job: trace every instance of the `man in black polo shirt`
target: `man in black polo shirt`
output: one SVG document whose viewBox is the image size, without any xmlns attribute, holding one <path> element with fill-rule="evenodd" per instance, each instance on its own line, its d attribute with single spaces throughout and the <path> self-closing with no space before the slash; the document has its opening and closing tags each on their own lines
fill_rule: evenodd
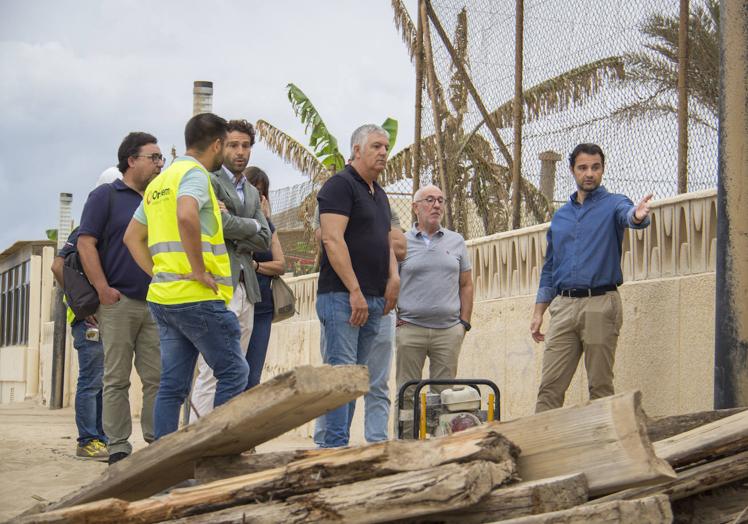
<svg viewBox="0 0 748 524">
<path fill-rule="evenodd" d="M 391 212 L 386 194 L 376 182 L 376 177 L 385 169 L 390 139 L 384 129 L 376 125 L 363 125 L 354 132 L 351 139 L 352 159 L 350 164 L 327 181 L 318 194 L 322 243 L 323 247 L 318 285 L 317 313 L 325 332 L 324 362 L 332 365 L 359 364 L 366 362 L 379 328 L 381 318 L 395 306 L 399 290 L 399 278 L 395 256 L 390 246 Z M 323 447 L 347 446 L 355 401 L 326 414 Z"/>
<path fill-rule="evenodd" d="M 155 137 L 147 133 L 133 132 L 123 139 L 118 151 L 118 168 L 123 175 L 122 179 L 98 187 L 90 193 L 83 210 L 79 232 L 78 249 L 86 274 L 99 295 L 100 305 L 96 315 L 104 347 L 103 408 L 103 428 L 109 439 L 109 464 L 115 463 L 130 454 L 131 417 L 129 399 L 130 376 L 133 362 L 143 385 L 141 423 L 144 439 L 149 442 L 154 439 L 153 420 L 153 406 L 160 382 L 160 347 L 158 330 L 145 301 L 151 278 L 137 265 L 123 241 L 123 235 L 135 211 L 142 201 L 142 195 L 149 182 L 160 172 L 164 160 Z"/>
</svg>

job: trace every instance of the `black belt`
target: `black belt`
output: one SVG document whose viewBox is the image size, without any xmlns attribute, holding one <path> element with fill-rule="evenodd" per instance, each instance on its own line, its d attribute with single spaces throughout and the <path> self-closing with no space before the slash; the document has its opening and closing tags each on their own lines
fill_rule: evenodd
<svg viewBox="0 0 748 524">
<path fill-rule="evenodd" d="M 575 288 L 560 290 L 557 295 L 574 298 L 579 298 L 603 295 L 610 291 L 614 291 L 617 289 L 617 285 L 609 285 L 607 286 L 602 286 L 594 288 Z"/>
</svg>

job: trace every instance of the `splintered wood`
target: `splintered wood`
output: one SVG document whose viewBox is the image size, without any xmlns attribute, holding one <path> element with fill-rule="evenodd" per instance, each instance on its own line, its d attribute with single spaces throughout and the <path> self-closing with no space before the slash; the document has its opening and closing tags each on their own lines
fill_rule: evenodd
<svg viewBox="0 0 748 524">
<path fill-rule="evenodd" d="M 348 448 L 257 454 L 240 454 L 293 422 L 313 419 L 324 404 L 329 409 L 361 394 L 368 379 L 355 366 L 332 374 L 332 367 L 299 369 L 279 381 L 261 399 L 277 406 L 274 415 L 247 402 L 223 409 L 227 416 L 205 419 L 201 430 L 182 431 L 171 440 L 181 447 L 158 459 L 150 454 L 144 457 L 151 468 L 139 469 L 135 461 L 107 477 L 106 489 L 92 485 L 40 513 L 15 518 L 14 523 L 145 524 L 163 522 L 190 524 L 215 523 L 376 523 L 380 522 L 466 524 L 498 522 L 543 523 L 601 522 L 608 523 L 667 523 L 673 520 L 671 501 L 677 500 L 681 513 L 691 496 L 709 501 L 710 516 L 723 507 L 735 519 L 742 511 L 740 503 L 728 500 L 732 493 L 746 493 L 739 481 L 748 479 L 748 412 L 677 417 L 655 421 L 649 429 L 638 392 L 611 396 L 578 406 L 551 411 L 506 422 L 494 422 L 448 436 L 422 441 L 392 441 Z M 199 484 L 151 497 L 153 487 L 183 476 L 186 468 Z M 652 445 L 647 433 L 668 435 Z M 290 397 L 303 397 L 305 401 L 291 408 Z M 202 433 L 212 433 L 214 440 L 208 447 Z M 149 488 L 134 488 L 133 477 Z M 678 426 L 689 430 L 674 433 Z"/>
</svg>

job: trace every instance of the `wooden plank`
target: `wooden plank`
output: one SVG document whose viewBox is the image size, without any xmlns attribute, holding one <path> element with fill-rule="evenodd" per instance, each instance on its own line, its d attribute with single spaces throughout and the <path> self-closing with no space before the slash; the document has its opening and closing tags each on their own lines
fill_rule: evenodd
<svg viewBox="0 0 748 524">
<path fill-rule="evenodd" d="M 459 510 L 437 513 L 418 518 L 398 521 L 398 523 L 419 524 L 479 524 L 572 508 L 587 501 L 588 493 L 587 480 L 583 473 L 534 481 L 524 482 L 503 486 L 493 490 L 476 504 Z"/>
<path fill-rule="evenodd" d="M 679 434 L 667 439 L 653 443 L 657 456 L 668 461 L 673 467 L 677 467 L 697 462 L 701 460 L 732 454 L 744 449 L 748 448 L 748 410 L 730 416 L 701 426 L 684 433 Z"/>
<path fill-rule="evenodd" d="M 278 436 L 368 392 L 368 372 L 365 366 L 302 366 L 274 378 L 238 396 L 192 424 L 162 438 L 110 467 L 95 481 L 50 506 L 48 511 L 111 497 L 127 500 L 135 500 L 152 495 L 184 479 L 184 471 L 194 471 L 194 461 L 202 457 L 237 454 Z"/>
<path fill-rule="evenodd" d="M 646 416 L 641 408 L 639 392 L 620 394 L 600 399 L 577 406 L 552 410 L 506 422 L 496 422 L 468 431 L 481 431 L 488 427 L 494 427 L 522 449 L 518 464 L 520 476 L 523 480 L 535 480 L 581 472 L 586 475 L 591 496 L 614 492 L 628 487 L 658 482 L 676 477 L 675 472 L 665 461 L 657 457 L 647 436 L 645 424 Z"/>
<path fill-rule="evenodd" d="M 689 431 L 698 427 L 744 411 L 748 408 L 743 407 L 737 408 L 705 411 L 671 416 L 652 418 L 647 421 L 647 430 L 650 441 L 655 442 L 667 439 L 681 433 Z"/>
<path fill-rule="evenodd" d="M 276 523 L 281 522 L 285 524 L 325 522 L 353 522 L 363 524 L 386 522 L 401 518 L 411 518 L 431 513 L 473 505 L 490 492 L 493 486 L 502 482 L 506 472 L 497 464 L 485 461 L 475 461 L 467 464 L 449 464 L 430 469 L 398 474 L 321 490 L 291 498 L 282 503 L 252 504 L 174 520 L 172 524 L 221 524 Z"/>
<path fill-rule="evenodd" d="M 735 481 L 748 478 L 748 450 L 739 454 L 680 471 L 676 479 L 655 485 L 625 490 L 588 502 L 587 505 L 614 500 L 631 500 L 657 494 L 663 494 L 669 496 L 674 501 L 725 485 Z"/>
<path fill-rule="evenodd" d="M 687 522 L 691 524 L 721 524 L 744 523 L 748 522 L 748 483 L 740 481 L 697 495 L 672 502 L 674 518 L 677 522 Z"/>
<path fill-rule="evenodd" d="M 292 462 L 337 451 L 336 449 L 309 449 L 262 453 L 247 453 L 217 457 L 202 458 L 197 460 L 194 473 L 194 479 L 201 484 L 232 477 L 282 467 Z"/>
<path fill-rule="evenodd" d="M 588 522 L 593 522 L 597 524 L 669 524 L 674 520 L 669 500 L 666 496 L 652 496 L 646 498 L 630 501 L 617 501 L 594 505 L 586 505 L 560 511 L 501 521 L 502 524 L 566 524 Z"/>
<path fill-rule="evenodd" d="M 326 450 L 282 467 L 226 479 L 194 487 L 173 490 L 166 495 L 128 503 L 114 498 L 45 513 L 43 522 L 116 524 L 132 523 L 145 524 L 195 514 L 208 512 L 244 503 L 271 500 L 278 500 L 327 487 L 350 484 L 354 482 L 404 472 L 429 469 L 447 464 L 481 460 L 495 463 L 494 479 L 498 481 L 498 472 L 502 472 L 501 482 L 516 479 L 516 460 L 519 450 L 495 430 L 475 434 L 457 433 L 448 437 L 426 441 L 389 441 L 361 447 Z M 42 522 L 29 518 L 18 523 Z"/>
</svg>

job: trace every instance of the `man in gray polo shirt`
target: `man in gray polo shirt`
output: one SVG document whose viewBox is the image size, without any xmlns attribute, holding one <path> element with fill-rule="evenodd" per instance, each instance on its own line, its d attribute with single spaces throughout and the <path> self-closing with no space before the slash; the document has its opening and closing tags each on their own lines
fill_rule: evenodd
<svg viewBox="0 0 748 524">
<path fill-rule="evenodd" d="M 418 221 L 412 230 L 406 233 L 407 255 L 399 265 L 401 287 L 398 303 L 398 319 L 396 331 L 396 378 L 398 391 L 405 382 L 421 378 L 425 359 L 429 357 L 429 376 L 433 379 L 449 379 L 456 378 L 460 348 L 466 332 L 470 330 L 473 296 L 471 265 L 463 237 L 459 234 L 441 227 L 441 221 L 444 211 L 444 198 L 439 187 L 429 185 L 419 189 L 414 196 L 413 208 Z M 412 410 L 412 387 L 405 395 L 404 410 Z M 412 425 L 404 423 L 404 436 L 412 435 Z M 433 386 L 431 391 L 440 392 L 444 387 Z"/>
</svg>

